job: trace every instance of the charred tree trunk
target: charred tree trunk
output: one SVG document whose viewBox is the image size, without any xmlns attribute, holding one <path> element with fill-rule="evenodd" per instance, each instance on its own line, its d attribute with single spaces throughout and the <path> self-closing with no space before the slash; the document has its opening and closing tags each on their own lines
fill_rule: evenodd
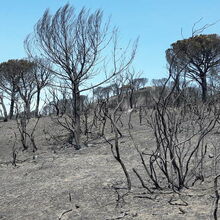
<svg viewBox="0 0 220 220">
<path fill-rule="evenodd" d="M 133 103 L 133 97 L 134 91 L 132 88 L 129 95 L 129 105 L 132 110 L 134 104 Z"/>
<path fill-rule="evenodd" d="M 2 107 L 4 116 L 4 122 L 7 122 L 8 121 L 8 117 L 7 112 L 3 99 L 3 97 L 0 97 L 0 103 Z"/>
<path fill-rule="evenodd" d="M 206 75 L 203 73 L 201 77 L 201 81 L 202 95 L 202 100 L 204 104 L 207 100 L 207 82 Z"/>
<path fill-rule="evenodd" d="M 75 149 L 79 150 L 81 147 L 81 136 L 80 119 L 80 99 L 79 84 L 77 83 L 75 83 L 71 86 L 73 87 L 72 90 L 73 102 L 72 104 L 73 110 L 72 114 L 73 113 L 72 117 L 74 124 L 74 136 L 72 140 L 72 144 L 74 145 Z"/>
<path fill-rule="evenodd" d="M 36 106 L 35 113 L 35 117 L 38 117 L 39 115 L 39 109 L 40 97 L 40 93 L 41 91 L 38 87 L 37 94 Z"/>
<path fill-rule="evenodd" d="M 11 94 L 10 110 L 9 114 L 9 118 L 12 119 L 14 112 L 15 98 L 16 93 L 14 87 Z"/>
<path fill-rule="evenodd" d="M 182 98 L 180 94 L 181 94 L 180 83 L 180 79 L 178 75 L 177 78 L 175 80 L 176 87 L 175 88 L 176 92 L 175 96 L 177 96 L 176 103 L 176 105 L 178 108 L 181 104 Z"/>
<path fill-rule="evenodd" d="M 30 119 L 31 115 L 31 111 L 30 107 L 31 101 L 29 100 L 25 100 L 25 107 L 24 108 L 26 109 L 24 109 L 26 116 L 27 119 Z"/>
</svg>

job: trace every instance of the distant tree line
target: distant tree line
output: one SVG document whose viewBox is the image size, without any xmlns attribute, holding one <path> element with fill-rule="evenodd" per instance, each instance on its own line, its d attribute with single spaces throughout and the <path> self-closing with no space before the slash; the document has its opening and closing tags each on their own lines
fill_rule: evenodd
<svg viewBox="0 0 220 220">
<path fill-rule="evenodd" d="M 33 116 L 38 117 L 40 113 L 40 104 L 44 105 L 41 111 L 45 114 L 63 115 L 67 112 L 71 120 L 71 136 L 78 150 L 81 144 L 81 125 L 82 109 L 91 106 L 90 102 L 109 98 L 119 104 L 121 95 L 127 100 L 128 108 L 135 108 L 139 94 L 146 99 L 144 105 L 152 106 L 156 99 L 166 96 L 172 87 L 172 83 L 175 83 L 176 101 L 176 105 L 181 105 L 185 99 L 190 98 L 195 102 L 206 102 L 211 99 L 215 99 L 219 93 L 220 38 L 217 34 L 197 35 L 175 42 L 165 52 L 171 78 L 167 84 L 167 77 L 152 80 L 151 86 L 146 87 L 148 80 L 130 67 L 135 57 L 137 46 L 137 40 L 123 49 L 119 46 L 117 29 L 110 27 L 110 22 L 103 19 L 103 12 L 99 10 L 92 12 L 83 8 L 77 15 L 72 6 L 67 4 L 57 10 L 56 14 L 51 14 L 47 9 L 35 26 L 33 33 L 28 36 L 25 41 L 25 46 L 29 59 L 10 60 L 0 63 L 0 98 L 1 114 L 5 121 L 18 117 L 21 112 L 28 118 Z M 106 75 L 104 79 L 89 86 L 89 80 L 97 75 Z M 92 91 L 92 98 L 85 97 L 84 92 Z M 108 51 L 108 56 L 103 55 Z"/>
</svg>

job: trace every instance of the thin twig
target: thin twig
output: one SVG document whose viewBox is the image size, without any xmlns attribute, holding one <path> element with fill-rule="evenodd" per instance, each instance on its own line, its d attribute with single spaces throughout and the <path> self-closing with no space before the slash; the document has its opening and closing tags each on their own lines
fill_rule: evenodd
<svg viewBox="0 0 220 220">
<path fill-rule="evenodd" d="M 60 216 L 58 220 L 61 220 L 62 216 L 74 210 L 70 209 L 70 210 L 64 211 Z"/>
</svg>

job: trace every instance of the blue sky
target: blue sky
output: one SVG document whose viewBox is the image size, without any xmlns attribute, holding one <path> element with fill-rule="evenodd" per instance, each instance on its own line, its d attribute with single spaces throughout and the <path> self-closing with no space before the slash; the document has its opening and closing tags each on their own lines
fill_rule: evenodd
<svg viewBox="0 0 220 220">
<path fill-rule="evenodd" d="M 166 69 L 165 50 L 174 42 L 182 38 L 181 33 L 182 28 L 184 38 L 190 37 L 193 24 L 203 17 L 203 20 L 199 23 L 198 28 L 208 23 L 212 23 L 220 19 L 220 1 L 218 0 L 166 0 L 71 0 L 67 1 L 63 0 L 10 0 L 4 1 L 2 0 L 0 10 L 0 63 L 9 59 L 17 59 L 26 57 L 23 47 L 23 42 L 26 36 L 33 31 L 33 26 L 42 15 L 46 8 L 50 8 L 51 12 L 55 12 L 58 8 L 66 3 L 71 3 L 77 10 L 84 6 L 93 10 L 101 8 L 104 12 L 105 17 L 112 16 L 111 24 L 119 27 L 120 33 L 120 40 L 122 44 L 139 36 L 140 38 L 137 55 L 134 64 L 134 68 L 144 72 L 144 76 L 150 79 L 164 77 L 166 73 Z M 218 23 L 206 30 L 204 33 L 215 33 L 220 34 L 220 21 Z"/>
</svg>

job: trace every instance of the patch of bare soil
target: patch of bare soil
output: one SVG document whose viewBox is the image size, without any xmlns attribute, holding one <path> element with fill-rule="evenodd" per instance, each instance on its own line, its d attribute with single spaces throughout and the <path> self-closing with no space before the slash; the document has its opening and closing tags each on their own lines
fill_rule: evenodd
<svg viewBox="0 0 220 220">
<path fill-rule="evenodd" d="M 6 123 L 0 122 L 0 220 L 56 220 L 60 219 L 65 220 L 106 220 L 121 219 L 125 220 L 132 219 L 143 220 L 150 219 L 212 219 L 213 208 L 213 204 L 215 197 L 213 186 L 213 179 L 211 175 L 211 159 L 207 155 L 210 165 L 207 170 L 207 176 L 210 176 L 203 182 L 197 181 L 193 187 L 189 189 L 185 189 L 179 193 L 175 193 L 170 190 L 156 191 L 150 195 L 147 190 L 143 189 L 139 181 L 132 171 L 134 167 L 144 174 L 139 157 L 128 134 L 126 125 L 122 129 L 124 136 L 120 141 L 120 148 L 123 159 L 132 179 L 132 190 L 128 195 L 126 189 L 117 189 L 117 187 L 122 188 L 126 186 L 124 175 L 118 162 L 113 157 L 109 145 L 105 143 L 103 139 L 97 139 L 87 148 L 76 151 L 69 147 L 65 147 L 50 145 L 46 139 L 45 130 L 57 132 L 55 125 L 51 122 L 49 118 L 44 118 L 40 120 L 36 134 L 36 139 L 38 150 L 33 156 L 33 152 L 20 152 L 18 155 L 18 162 L 16 168 L 10 164 L 12 152 L 12 147 L 15 141 L 14 136 L 16 124 L 12 121 Z M 147 150 L 151 151 L 154 146 L 152 133 L 146 125 L 135 124 L 138 116 L 136 114 L 132 120 L 133 127 L 132 133 L 138 143 Z M 145 181 L 151 187 L 152 185 L 146 176 Z M 213 135 L 212 140 L 217 138 L 217 134 Z M 110 137 L 113 135 L 109 132 L 106 136 Z M 124 121 L 128 120 L 124 117 Z M 58 133 L 62 136 L 62 132 Z"/>
</svg>

